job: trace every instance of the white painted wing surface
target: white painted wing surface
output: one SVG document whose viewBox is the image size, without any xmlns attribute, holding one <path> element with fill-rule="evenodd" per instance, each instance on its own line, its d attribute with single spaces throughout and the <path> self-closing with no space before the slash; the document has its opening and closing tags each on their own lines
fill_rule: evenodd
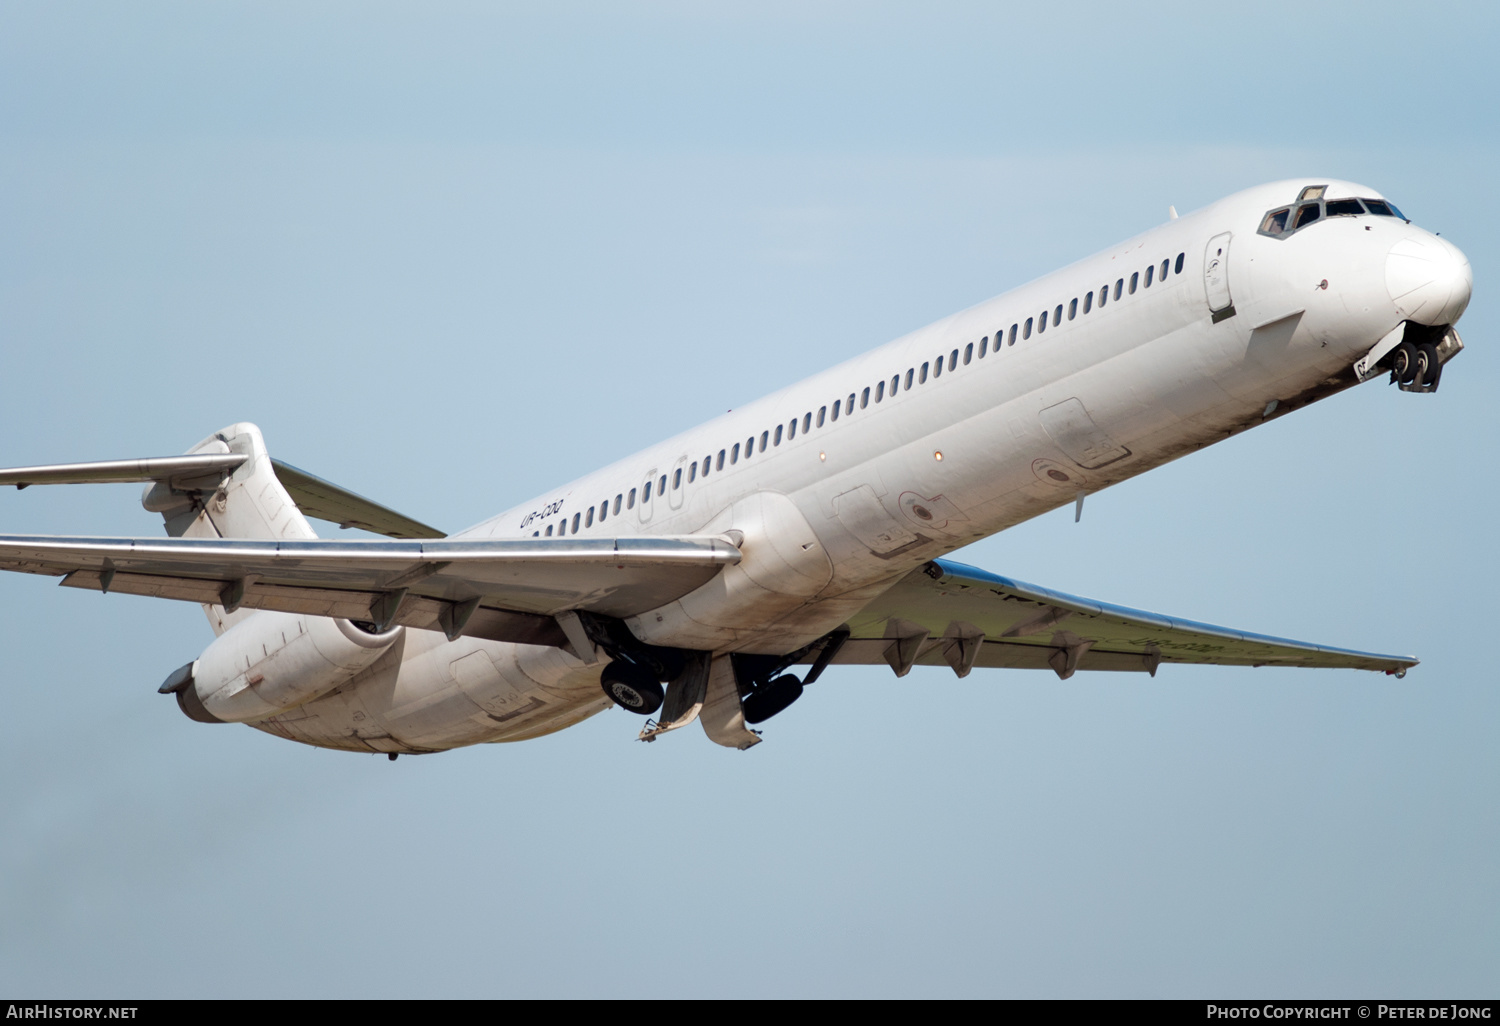
<svg viewBox="0 0 1500 1026">
<path fill-rule="evenodd" d="M 728 538 L 692 536 L 596 539 L 435 540 L 409 541 L 351 540 L 125 539 L 37 536 L 0 536 L 0 569 L 62 577 L 65 586 L 208 603 L 224 603 L 229 595 L 240 606 L 438 629 L 454 611 L 478 599 L 478 608 L 467 610 L 466 635 L 529 643 L 562 645 L 564 638 L 551 615 L 577 609 L 627 618 L 670 601 L 699 587 L 726 565 L 739 562 L 740 552 Z"/>
<path fill-rule="evenodd" d="M 1162 615 L 1065 594 L 946 560 L 935 560 L 906 577 L 850 620 L 851 637 L 833 661 L 837 663 L 890 664 L 900 672 L 908 665 L 950 665 L 965 674 L 968 666 L 1051 669 L 1066 677 L 1074 670 L 1154 670 L 1161 663 L 1352 668 L 1398 673 L 1418 664 L 1416 658 L 1355 651 L 1269 636 Z"/>
</svg>

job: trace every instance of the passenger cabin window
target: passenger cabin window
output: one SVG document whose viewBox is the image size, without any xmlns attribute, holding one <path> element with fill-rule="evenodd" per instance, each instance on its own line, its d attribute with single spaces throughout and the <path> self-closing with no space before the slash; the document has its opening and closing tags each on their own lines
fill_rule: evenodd
<svg viewBox="0 0 1500 1026">
<path fill-rule="evenodd" d="M 1084 306 L 1083 311 L 1086 316 L 1091 311 L 1094 293 L 1091 291 L 1086 294 L 1084 298 Z"/>
<path fill-rule="evenodd" d="M 1075 298 L 1070 301 L 1068 313 L 1068 318 L 1070 321 L 1076 318 L 1078 311 L 1078 307 L 1079 303 L 1077 298 Z"/>
<path fill-rule="evenodd" d="M 1013 323 L 1009 330 L 1009 335 L 1008 339 L 1009 345 L 1015 345 L 1017 340 L 1018 330 L 1018 324 Z"/>
<path fill-rule="evenodd" d="M 883 400 L 885 388 L 885 382 L 883 380 L 876 385 L 875 400 L 878 403 Z"/>
<path fill-rule="evenodd" d="M 730 461 L 732 465 L 737 463 L 739 458 L 741 447 L 740 443 L 735 443 L 732 448 Z"/>
<path fill-rule="evenodd" d="M 774 440 L 773 444 L 776 446 L 780 446 L 782 439 L 784 430 L 782 425 L 779 425 L 775 430 Z"/>
<path fill-rule="evenodd" d="M 674 472 L 673 477 L 673 489 L 676 490 L 680 488 L 682 481 L 682 470 L 679 466 Z"/>
<path fill-rule="evenodd" d="M 1164 259 L 1161 266 L 1159 274 L 1159 278 L 1164 281 L 1168 275 L 1170 263 L 1170 259 Z"/>
<path fill-rule="evenodd" d="M 1321 216 L 1319 204 L 1311 203 L 1298 208 L 1294 229 L 1299 229 L 1317 220 Z"/>
<path fill-rule="evenodd" d="M 1033 325 L 1033 318 L 1028 318 L 1025 323 L 1022 335 L 1022 339 L 1029 339 L 1031 336 Z"/>
<path fill-rule="evenodd" d="M 1062 304 L 1058 304 L 1055 309 L 1053 316 L 1053 320 L 1054 326 L 1061 325 L 1063 308 Z"/>
<path fill-rule="evenodd" d="M 1122 278 L 1117 280 L 1114 287 L 1114 293 L 1113 298 L 1117 301 L 1122 297 L 1123 291 L 1124 279 Z"/>
<path fill-rule="evenodd" d="M 973 342 L 966 345 L 964 352 L 963 359 L 964 365 L 969 365 L 973 356 L 974 346 Z"/>
<path fill-rule="evenodd" d="M 862 392 L 860 399 L 860 408 L 863 409 L 868 407 L 870 396 L 870 387 L 865 387 Z"/>
<path fill-rule="evenodd" d="M 666 492 L 667 479 L 666 475 L 661 475 L 658 483 L 657 492 L 658 495 L 662 495 Z"/>
<path fill-rule="evenodd" d="M 554 525 L 549 525 L 546 527 L 545 534 L 546 537 L 552 537 L 554 533 Z"/>
<path fill-rule="evenodd" d="M 563 536 L 567 534 L 568 523 L 565 517 L 558 525 L 558 535 Z"/>
<path fill-rule="evenodd" d="M 925 362 L 921 367 L 920 372 L 919 383 L 924 383 L 928 380 L 929 368 L 929 363 Z"/>
<path fill-rule="evenodd" d="M 715 469 L 720 471 L 724 468 L 726 457 L 726 451 L 721 449 L 717 455 Z"/>
<path fill-rule="evenodd" d="M 1144 286 L 1149 288 L 1153 282 L 1154 265 L 1150 265 L 1146 270 Z"/>
<path fill-rule="evenodd" d="M 852 393 L 847 397 L 845 412 L 851 414 L 854 410 L 856 398 L 856 394 Z"/>
<path fill-rule="evenodd" d="M 636 503 L 637 493 L 637 489 L 633 488 L 628 493 L 626 505 L 626 509 L 633 509 Z M 646 487 L 649 489 L 649 483 Z"/>
<path fill-rule="evenodd" d="M 575 513 L 572 519 L 572 532 L 575 534 L 580 530 L 580 524 L 581 514 Z"/>
<path fill-rule="evenodd" d="M 805 435 L 811 428 L 812 416 L 811 412 L 804 413 L 802 429 Z"/>
<path fill-rule="evenodd" d="M 642 494 L 642 500 L 643 504 L 651 500 L 653 486 L 654 482 L 648 481 L 645 485 Z"/>
<path fill-rule="evenodd" d="M 704 457 L 702 464 L 702 476 L 707 477 L 710 471 L 712 462 L 712 454 Z"/>
<path fill-rule="evenodd" d="M 1134 272 L 1130 278 L 1129 291 L 1130 294 L 1135 294 L 1137 290 L 1139 278 L 1139 272 Z"/>
<path fill-rule="evenodd" d="M 1043 332 L 1047 329 L 1048 321 L 1048 311 L 1043 311 L 1038 321 L 1037 328 L 1039 334 Z"/>
<path fill-rule="evenodd" d="M 599 505 L 599 519 L 601 523 L 607 518 L 609 511 L 609 502 L 607 499 Z"/>
<path fill-rule="evenodd" d="M 986 356 L 988 347 L 988 336 L 984 336 L 981 340 L 979 351 L 979 356 L 982 360 Z"/>
<path fill-rule="evenodd" d="M 1174 273 L 1181 274 L 1184 268 L 1185 253 L 1179 253 L 1174 266 Z"/>
<path fill-rule="evenodd" d="M 948 359 L 948 369 L 951 371 L 956 369 L 959 353 L 958 349 L 954 348 L 951 352 Z"/>
<path fill-rule="evenodd" d="M 1107 284 L 1099 290 L 1099 305 L 1101 308 L 1105 305 L 1109 298 L 1109 286 Z"/>
<path fill-rule="evenodd" d="M 787 438 L 789 440 L 795 438 L 797 432 L 798 420 L 794 418 L 789 422 Z"/>
<path fill-rule="evenodd" d="M 618 515 L 621 510 L 624 497 L 618 493 L 614 500 L 612 512 L 614 515 Z"/>
<path fill-rule="evenodd" d="M 827 406 L 824 406 L 819 409 L 817 417 L 817 426 L 820 428 L 824 426 L 826 421 Z"/>
<path fill-rule="evenodd" d="M 1340 200 L 1328 200 L 1325 206 L 1325 213 L 1327 217 L 1357 215 L 1363 214 L 1365 210 L 1358 199 L 1342 199 Z"/>
<path fill-rule="evenodd" d="M 839 418 L 842 405 L 842 401 L 835 401 L 832 405 L 832 420 L 836 422 Z"/>
<path fill-rule="evenodd" d="M 696 480 L 698 465 L 695 460 L 693 463 L 689 464 L 688 471 L 688 482 L 691 483 Z"/>
<path fill-rule="evenodd" d="M 915 372 L 914 369 L 910 369 L 906 372 L 905 381 L 905 386 L 907 390 L 910 390 L 913 386 Z"/>
<path fill-rule="evenodd" d="M 767 450 L 769 432 L 763 430 L 760 440 L 760 447 L 759 451 L 763 453 Z M 777 431 L 778 444 L 779 444 L 780 428 L 778 428 Z"/>
</svg>

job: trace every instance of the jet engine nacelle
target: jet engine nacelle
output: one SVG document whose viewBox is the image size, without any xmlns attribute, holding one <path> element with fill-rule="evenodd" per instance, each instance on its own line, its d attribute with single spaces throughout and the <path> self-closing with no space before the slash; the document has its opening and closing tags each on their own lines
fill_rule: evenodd
<svg viewBox="0 0 1500 1026">
<path fill-rule="evenodd" d="M 399 626 L 380 634 L 370 634 L 347 620 L 288 613 L 261 612 L 237 624 L 216 639 L 190 668 L 191 678 L 177 687 L 179 703 L 190 718 L 235 722 L 253 722 L 303 704 L 334 689 L 374 663 L 399 638 L 404 628 Z"/>
</svg>

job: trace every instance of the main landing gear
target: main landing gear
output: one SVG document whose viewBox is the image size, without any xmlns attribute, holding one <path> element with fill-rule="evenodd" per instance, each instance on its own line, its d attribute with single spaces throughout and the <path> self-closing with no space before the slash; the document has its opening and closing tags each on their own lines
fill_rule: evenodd
<svg viewBox="0 0 1500 1026">
<path fill-rule="evenodd" d="M 589 643 L 603 649 L 611 661 L 601 670 L 601 690 L 615 704 L 638 715 L 649 716 L 663 708 L 668 696 L 662 684 L 682 685 L 698 667 L 706 678 L 710 653 L 684 651 L 641 643 L 620 620 L 578 611 L 576 615 Z M 795 651 L 784 655 L 733 654 L 731 662 L 745 722 L 761 723 L 789 707 L 831 662 L 851 633 L 844 626 Z M 784 670 L 811 657 L 812 665 L 804 679 Z M 682 712 L 680 694 L 664 715 L 673 717 Z M 700 703 L 704 696 L 700 693 L 695 697 Z"/>
<path fill-rule="evenodd" d="M 781 712 L 801 697 L 806 686 L 815 682 L 850 636 L 849 629 L 841 627 L 797 651 L 783 656 L 734 654 L 731 658 L 745 721 L 752 724 L 763 722 Z M 818 653 L 805 679 L 782 672 L 788 667 L 802 661 L 814 652 Z"/>
<path fill-rule="evenodd" d="M 618 705 L 627 710 L 642 715 L 649 715 L 656 712 L 662 705 L 664 694 L 662 686 L 645 667 L 618 659 L 607 664 L 601 675 L 601 685 L 606 695 Z"/>
</svg>

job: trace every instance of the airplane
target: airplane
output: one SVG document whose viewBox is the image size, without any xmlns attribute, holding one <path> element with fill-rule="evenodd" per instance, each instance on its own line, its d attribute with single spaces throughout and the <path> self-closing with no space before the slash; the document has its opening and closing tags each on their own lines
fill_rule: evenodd
<svg viewBox="0 0 1500 1026">
<path fill-rule="evenodd" d="M 233 423 L 179 455 L 0 470 L 0 485 L 143 481 L 142 506 L 164 518 L 164 539 L 0 535 L 0 569 L 60 577 L 62 586 L 200 603 L 216 638 L 160 685 L 195 722 L 238 723 L 302 744 L 390 757 L 545 736 L 617 705 L 646 719 L 636 736 L 648 742 L 697 721 L 713 742 L 743 751 L 831 665 L 885 664 L 900 678 L 918 666 L 1049 670 L 1065 681 L 1081 670 L 1155 673 L 1163 663 L 1356 668 L 1403 676 L 1418 660 L 1270 637 L 1080 598 L 947 560 L 951 551 L 1071 503 L 1079 516 L 1086 495 L 1380 376 L 1407 392 L 1431 393 L 1463 344 L 1454 327 L 1472 296 L 1470 263 L 1453 244 L 1415 225 L 1376 190 L 1346 181 L 1300 178 L 1244 190 L 1012 290 L 945 318 L 451 535 L 271 457 L 255 424 Z M 319 539 L 309 517 L 386 536 L 371 540 Z"/>
</svg>

